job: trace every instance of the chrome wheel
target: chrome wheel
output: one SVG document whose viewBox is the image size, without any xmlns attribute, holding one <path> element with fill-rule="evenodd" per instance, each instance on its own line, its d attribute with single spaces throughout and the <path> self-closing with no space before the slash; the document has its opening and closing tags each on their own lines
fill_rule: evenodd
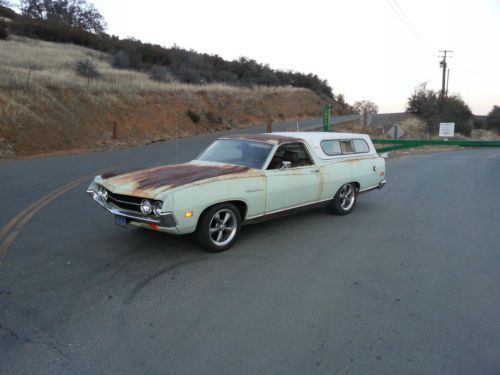
<svg viewBox="0 0 500 375">
<path fill-rule="evenodd" d="M 212 217 L 209 224 L 209 236 L 214 245 L 221 247 L 226 245 L 232 241 L 236 234 L 237 230 L 237 221 L 235 213 L 229 209 L 225 208 L 217 211 L 215 213 Z"/>
<path fill-rule="evenodd" d="M 354 185 L 348 184 L 344 184 L 339 191 L 339 200 L 340 206 L 343 210 L 347 211 L 351 209 L 354 204 L 356 197 L 355 190 L 353 186 Z"/>
<path fill-rule="evenodd" d="M 331 204 L 329 205 L 331 212 L 337 215 L 346 215 L 350 213 L 353 209 L 356 201 L 358 192 L 355 183 L 348 183 L 341 186 L 337 192 L 332 200 Z"/>
</svg>

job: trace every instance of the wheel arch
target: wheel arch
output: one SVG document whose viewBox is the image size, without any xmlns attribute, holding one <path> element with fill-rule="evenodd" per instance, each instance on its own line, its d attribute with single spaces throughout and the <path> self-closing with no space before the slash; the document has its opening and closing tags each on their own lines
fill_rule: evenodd
<svg viewBox="0 0 500 375">
<path fill-rule="evenodd" d="M 206 211 L 215 206 L 218 205 L 227 203 L 235 205 L 239 211 L 242 223 L 244 221 L 248 209 L 248 205 L 245 201 L 236 199 L 229 199 L 231 200 L 226 200 L 213 203 L 205 207 L 202 211 L 199 217 L 200 218 L 204 215 Z M 197 226 L 200 221 L 198 218 L 198 221 Z"/>
<path fill-rule="evenodd" d="M 354 185 L 356 189 L 356 193 L 359 192 L 360 188 L 360 183 L 356 181 L 351 181 L 353 182 L 349 182 Z"/>
</svg>

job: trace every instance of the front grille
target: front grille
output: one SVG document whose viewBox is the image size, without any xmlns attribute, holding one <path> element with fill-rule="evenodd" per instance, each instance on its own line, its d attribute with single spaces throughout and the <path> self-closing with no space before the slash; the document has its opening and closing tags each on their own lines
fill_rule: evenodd
<svg viewBox="0 0 500 375">
<path fill-rule="evenodd" d="M 141 213 L 140 206 L 143 198 L 125 195 L 117 194 L 111 192 L 107 189 L 108 197 L 108 201 L 112 203 L 116 206 L 120 208 L 136 212 Z"/>
</svg>

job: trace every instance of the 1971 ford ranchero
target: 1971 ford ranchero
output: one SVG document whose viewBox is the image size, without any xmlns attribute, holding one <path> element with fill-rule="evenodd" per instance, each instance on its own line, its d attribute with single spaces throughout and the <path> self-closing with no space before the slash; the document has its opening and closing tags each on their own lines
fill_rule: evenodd
<svg viewBox="0 0 500 375">
<path fill-rule="evenodd" d="M 196 159 L 188 163 L 164 166 L 123 174 L 108 173 L 95 177 L 87 191 L 91 198 L 114 215 L 116 224 L 126 227 L 128 224 L 173 234 L 185 234 L 194 232 L 196 241 L 209 250 L 216 252 L 226 250 L 234 244 L 242 225 L 260 221 L 321 204 L 327 204 L 333 213 L 341 215 L 349 214 L 353 210 L 358 194 L 383 187 L 385 183 L 385 161 L 376 152 L 369 136 L 361 134 L 308 132 L 227 136 L 216 140 Z"/>
</svg>

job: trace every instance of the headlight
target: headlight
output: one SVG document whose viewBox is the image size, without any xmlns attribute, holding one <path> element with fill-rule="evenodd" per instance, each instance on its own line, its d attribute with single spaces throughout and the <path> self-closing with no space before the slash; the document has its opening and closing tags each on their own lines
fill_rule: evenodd
<svg viewBox="0 0 500 375">
<path fill-rule="evenodd" d="M 141 202 L 141 206 L 140 206 L 142 213 L 146 214 L 147 215 L 151 213 L 152 211 L 152 205 L 150 201 L 146 199 L 143 199 Z"/>
<path fill-rule="evenodd" d="M 107 191 L 103 186 L 99 186 L 98 190 L 98 194 L 103 201 L 107 201 L 108 197 L 108 195 Z"/>
<path fill-rule="evenodd" d="M 160 201 L 156 201 L 153 206 L 153 211 L 156 216 L 161 216 L 163 203 Z"/>
</svg>

